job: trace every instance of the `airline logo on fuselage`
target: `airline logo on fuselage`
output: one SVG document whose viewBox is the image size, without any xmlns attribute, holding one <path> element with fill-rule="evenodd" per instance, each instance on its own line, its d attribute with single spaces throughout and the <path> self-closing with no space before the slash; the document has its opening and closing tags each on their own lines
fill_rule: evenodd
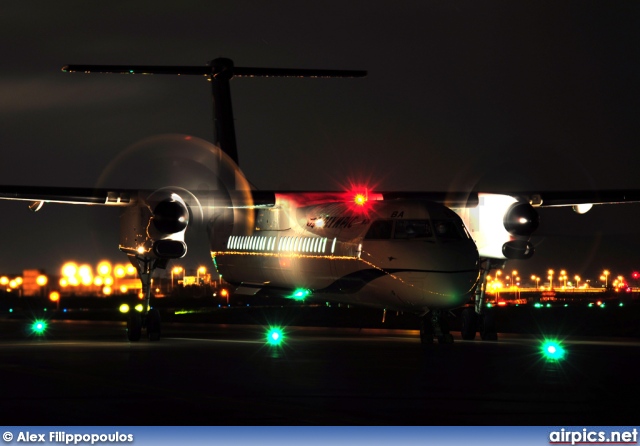
<svg viewBox="0 0 640 446">
<path fill-rule="evenodd" d="M 356 216 L 329 216 L 327 217 L 318 217 L 310 218 L 307 223 L 307 226 L 312 228 L 337 229 L 350 228 L 355 225 L 364 225 L 369 223 L 369 219 L 358 220 L 362 217 Z"/>
</svg>

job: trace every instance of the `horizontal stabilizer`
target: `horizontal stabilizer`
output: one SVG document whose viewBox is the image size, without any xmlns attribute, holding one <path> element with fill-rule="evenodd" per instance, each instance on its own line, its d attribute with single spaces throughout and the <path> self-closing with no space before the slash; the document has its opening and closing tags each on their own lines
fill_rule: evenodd
<svg viewBox="0 0 640 446">
<path fill-rule="evenodd" d="M 217 76 L 223 73 L 230 77 L 300 77 L 321 78 L 344 77 L 363 77 L 367 75 L 367 71 L 359 70 L 342 70 L 308 69 L 266 68 L 222 66 L 213 64 L 209 66 L 174 66 L 118 65 L 68 65 L 63 67 L 61 71 L 68 72 L 132 74 L 184 75 Z"/>
</svg>

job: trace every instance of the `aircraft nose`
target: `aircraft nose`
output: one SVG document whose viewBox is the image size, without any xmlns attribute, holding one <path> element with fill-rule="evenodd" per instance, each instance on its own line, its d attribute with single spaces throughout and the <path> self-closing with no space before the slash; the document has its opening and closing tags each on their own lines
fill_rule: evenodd
<svg viewBox="0 0 640 446">
<path fill-rule="evenodd" d="M 449 246 L 443 250 L 433 271 L 430 275 L 427 288 L 433 293 L 431 297 L 431 308 L 454 308 L 462 305 L 468 301 L 475 287 L 479 277 L 479 262 L 478 253 L 474 243 L 470 241 L 468 243 L 462 242 L 457 246 Z"/>
</svg>

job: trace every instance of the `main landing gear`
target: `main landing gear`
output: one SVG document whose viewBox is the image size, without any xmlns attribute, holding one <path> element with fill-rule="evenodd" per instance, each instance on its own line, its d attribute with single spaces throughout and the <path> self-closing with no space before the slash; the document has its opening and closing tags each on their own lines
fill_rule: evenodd
<svg viewBox="0 0 640 446">
<path fill-rule="evenodd" d="M 491 269 L 496 268 L 500 268 L 503 266 L 502 262 L 490 259 L 485 259 L 480 283 L 476 289 L 474 306 L 465 308 L 462 313 L 461 335 L 464 340 L 475 340 L 476 333 L 480 333 L 481 339 L 486 340 L 494 341 L 498 339 L 495 318 L 495 314 L 493 308 L 486 308 L 484 302 L 487 276 Z"/>
<path fill-rule="evenodd" d="M 129 313 L 127 324 L 127 337 L 129 341 L 135 342 L 141 339 L 143 329 L 146 329 L 147 336 L 150 341 L 159 341 L 161 333 L 161 323 L 160 314 L 157 308 L 152 308 L 151 303 L 151 287 L 152 275 L 156 268 L 165 268 L 169 260 L 134 256 L 130 255 L 129 259 L 133 265 L 137 268 L 138 274 L 142 283 L 142 290 L 144 301 L 144 307 L 142 312 L 131 309 Z"/>
<path fill-rule="evenodd" d="M 487 258 L 483 263 L 480 282 L 476 290 L 474 304 L 464 309 L 461 315 L 461 335 L 463 340 L 474 340 L 478 332 L 482 340 L 493 341 L 498 340 L 494 309 L 485 307 L 484 302 L 487 277 L 491 269 L 498 269 L 504 266 L 504 262 Z M 449 323 L 447 317 L 448 310 L 431 310 L 420 318 L 420 337 L 422 346 L 433 345 L 436 339 L 439 344 L 453 344 L 453 338 L 449 331 Z"/>
</svg>

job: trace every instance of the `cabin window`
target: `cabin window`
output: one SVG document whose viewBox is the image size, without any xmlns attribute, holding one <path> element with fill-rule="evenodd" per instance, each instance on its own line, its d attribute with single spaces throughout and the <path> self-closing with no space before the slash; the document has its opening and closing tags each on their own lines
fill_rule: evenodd
<svg viewBox="0 0 640 446">
<path fill-rule="evenodd" d="M 393 225 L 393 220 L 375 220 L 371 225 L 368 231 L 365 236 L 365 239 L 375 240 L 378 239 L 390 239 L 391 237 Z"/>
<path fill-rule="evenodd" d="M 429 220 L 396 220 L 394 236 L 395 239 L 422 238 L 432 237 L 433 235 Z"/>
</svg>

